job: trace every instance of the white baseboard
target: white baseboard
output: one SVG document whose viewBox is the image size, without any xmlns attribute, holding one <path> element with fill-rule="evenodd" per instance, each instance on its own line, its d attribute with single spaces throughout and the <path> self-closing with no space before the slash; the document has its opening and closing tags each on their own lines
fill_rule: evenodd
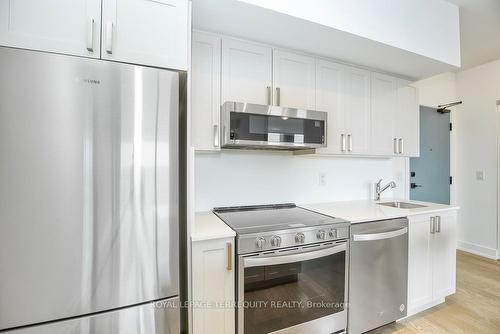
<svg viewBox="0 0 500 334">
<path fill-rule="evenodd" d="M 484 257 L 491 259 L 498 259 L 498 255 L 499 255 L 496 249 L 486 247 L 482 246 L 476 244 L 463 241 L 458 241 L 457 248 L 460 250 L 467 252 Z"/>
</svg>

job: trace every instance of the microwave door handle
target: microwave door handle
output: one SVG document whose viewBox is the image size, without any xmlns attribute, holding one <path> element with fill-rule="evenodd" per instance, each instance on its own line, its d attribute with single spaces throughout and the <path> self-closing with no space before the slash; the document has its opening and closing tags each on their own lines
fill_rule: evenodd
<svg viewBox="0 0 500 334">
<path fill-rule="evenodd" d="M 251 267 L 264 266 L 284 264 L 304 261 L 311 260 L 335 254 L 346 250 L 346 243 L 342 243 L 331 247 L 325 248 L 318 250 L 301 253 L 292 254 L 288 255 L 283 255 L 264 257 L 248 257 L 243 259 L 245 269 L 246 268 Z"/>
<path fill-rule="evenodd" d="M 406 234 L 408 232 L 408 228 L 404 226 L 404 228 L 399 229 L 381 233 L 369 234 L 354 234 L 353 237 L 353 241 L 371 241 L 387 239 L 392 238 Z"/>
</svg>

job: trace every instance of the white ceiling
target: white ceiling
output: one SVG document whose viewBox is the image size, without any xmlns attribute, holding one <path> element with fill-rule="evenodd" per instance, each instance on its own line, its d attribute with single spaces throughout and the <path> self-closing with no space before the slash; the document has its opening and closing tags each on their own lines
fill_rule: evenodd
<svg viewBox="0 0 500 334">
<path fill-rule="evenodd" d="M 455 4 L 460 7 L 460 23 L 462 68 L 467 69 L 494 60 L 500 59 L 500 0 L 446 0 L 449 2 Z M 436 28 L 439 28 L 439 22 L 436 22 Z"/>
</svg>

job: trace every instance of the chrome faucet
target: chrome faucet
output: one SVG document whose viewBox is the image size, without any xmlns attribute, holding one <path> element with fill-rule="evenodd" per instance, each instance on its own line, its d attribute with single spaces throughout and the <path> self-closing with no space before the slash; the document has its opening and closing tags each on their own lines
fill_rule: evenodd
<svg viewBox="0 0 500 334">
<path fill-rule="evenodd" d="M 393 181 L 389 182 L 389 183 L 382 187 L 381 185 L 382 179 L 381 179 L 376 183 L 375 192 L 375 200 L 378 201 L 380 200 L 380 196 L 382 192 L 383 192 L 390 187 L 390 188 L 394 188 L 396 187 L 396 183 Z"/>
</svg>

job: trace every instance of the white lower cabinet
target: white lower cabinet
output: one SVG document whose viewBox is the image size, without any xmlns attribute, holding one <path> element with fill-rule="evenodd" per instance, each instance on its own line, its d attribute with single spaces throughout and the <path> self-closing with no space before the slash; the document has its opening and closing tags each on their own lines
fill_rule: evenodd
<svg viewBox="0 0 500 334">
<path fill-rule="evenodd" d="M 457 210 L 450 210 L 432 214 L 428 214 L 409 217 L 409 259 L 408 264 L 409 268 L 408 277 L 408 316 L 417 313 L 442 302 L 446 296 L 453 294 L 456 290 L 456 226 Z"/>
<path fill-rule="evenodd" d="M 235 302 L 235 279 L 234 238 L 223 238 L 210 240 L 196 241 L 192 243 L 192 271 L 193 333 L 198 334 L 231 334 L 235 332 L 235 308 L 233 307 Z"/>
</svg>

